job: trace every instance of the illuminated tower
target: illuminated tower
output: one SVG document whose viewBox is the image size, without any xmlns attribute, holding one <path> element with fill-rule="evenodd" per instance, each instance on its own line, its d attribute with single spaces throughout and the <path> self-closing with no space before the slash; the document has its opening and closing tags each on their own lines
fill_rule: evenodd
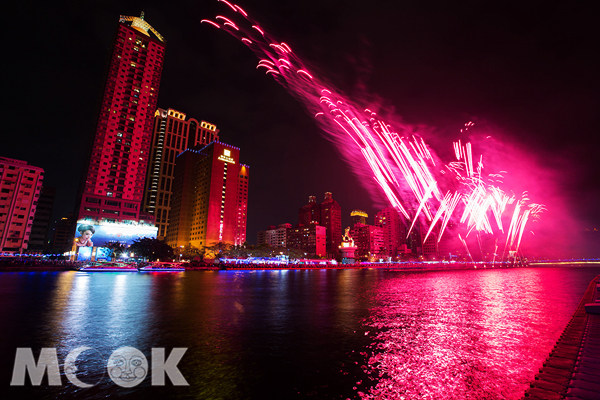
<svg viewBox="0 0 600 400">
<path fill-rule="evenodd" d="M 111 47 L 107 73 L 101 99 L 101 105 L 93 139 L 89 151 L 84 180 L 80 188 L 77 207 L 77 220 L 89 220 L 101 223 L 123 222 L 133 224 L 149 219 L 142 214 L 142 200 L 151 141 L 153 117 L 156 107 L 165 49 L 165 40 L 156 30 L 145 21 L 143 13 L 140 17 L 121 16 L 116 34 Z"/>
<path fill-rule="evenodd" d="M 175 248 L 188 245 L 200 248 L 222 242 L 234 245 L 242 245 L 246 240 L 246 232 L 249 167 L 239 163 L 239 148 L 218 142 L 213 142 L 200 150 L 186 149 L 177 157 L 174 175 L 170 216 L 166 237 L 167 244 Z"/>
<path fill-rule="evenodd" d="M 365 225 L 367 224 L 368 215 L 366 212 L 359 210 L 353 210 L 350 215 L 351 215 L 351 226 L 353 226 L 358 223 Z"/>
<path fill-rule="evenodd" d="M 142 211 L 155 216 L 155 224 L 158 228 L 157 238 L 162 240 L 166 237 L 172 192 L 172 185 L 174 177 L 175 159 L 184 150 L 192 147 L 207 145 L 213 141 L 219 141 L 218 130 L 215 125 L 191 118 L 186 121 L 186 114 L 170 108 L 166 110 L 158 108 L 154 115 L 154 125 L 148 170 L 146 181 Z"/>
</svg>

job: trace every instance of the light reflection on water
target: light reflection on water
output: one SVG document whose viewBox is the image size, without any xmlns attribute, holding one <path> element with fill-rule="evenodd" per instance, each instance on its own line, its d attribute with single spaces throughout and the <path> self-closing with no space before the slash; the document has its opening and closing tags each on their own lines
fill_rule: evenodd
<svg viewBox="0 0 600 400">
<path fill-rule="evenodd" d="M 545 268 L 504 270 L 401 273 L 377 270 L 245 271 L 165 273 L 0 273 L 0 319 L 11 328 L 0 330 L 0 386 L 9 389 L 9 397 L 57 398 L 62 397 L 102 398 L 127 396 L 136 399 L 169 398 L 226 399 L 307 398 L 322 399 L 355 398 L 490 398 L 519 398 L 568 321 L 590 280 L 599 273 L 600 269 Z M 190 387 L 152 387 L 148 378 L 135 388 L 123 389 L 112 383 L 106 374 L 106 362 L 113 351 L 122 346 L 138 347 L 149 359 L 152 347 L 188 347 L 179 367 Z M 68 352 L 82 345 L 95 349 L 80 356 L 80 378 L 87 383 L 101 382 L 89 390 L 77 388 L 62 375 L 63 387 L 9 388 L 16 347 L 31 347 L 37 355 L 42 347 L 56 347 L 61 365 Z"/>
<path fill-rule="evenodd" d="M 374 329 L 371 335 L 373 341 L 366 355 L 364 369 L 370 377 L 365 388 L 359 389 L 362 399 L 398 398 L 415 399 L 519 399 L 571 316 L 582 294 L 582 289 L 576 290 L 577 296 L 569 292 L 576 284 L 560 269 L 521 269 L 513 270 L 440 272 L 434 275 L 418 273 L 398 273 L 398 276 L 381 282 L 373 292 L 377 302 L 365 324 Z"/>
</svg>

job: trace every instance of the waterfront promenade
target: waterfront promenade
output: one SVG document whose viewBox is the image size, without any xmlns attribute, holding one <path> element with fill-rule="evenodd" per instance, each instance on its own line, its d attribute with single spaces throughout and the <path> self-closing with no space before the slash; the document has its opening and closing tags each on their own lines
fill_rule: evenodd
<svg viewBox="0 0 600 400">
<path fill-rule="evenodd" d="M 569 399 L 596 400 L 600 399 L 600 314 L 586 312 L 586 304 L 600 302 L 600 294 L 599 289 L 600 275 L 591 281 L 580 302 L 573 316 L 560 337 L 554 347 L 525 394 L 524 398 L 549 400 L 558 399 Z"/>
</svg>

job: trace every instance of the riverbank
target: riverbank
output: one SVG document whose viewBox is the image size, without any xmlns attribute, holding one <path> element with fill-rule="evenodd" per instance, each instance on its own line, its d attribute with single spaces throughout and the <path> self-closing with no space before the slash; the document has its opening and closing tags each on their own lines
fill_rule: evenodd
<svg viewBox="0 0 600 400">
<path fill-rule="evenodd" d="M 334 269 L 376 269 L 401 272 L 412 271 L 439 271 L 456 270 L 520 268 L 527 267 L 527 264 L 456 263 L 438 262 L 440 263 L 425 262 L 421 263 L 387 263 L 377 264 L 373 263 L 355 264 L 329 264 L 325 265 L 317 264 L 199 264 L 183 264 L 186 271 L 212 271 L 225 270 L 232 271 L 255 270 L 311 270 Z M 45 260 L 27 261 L 12 260 L 8 262 L 0 262 L 0 272 L 54 272 L 74 270 L 78 270 L 84 263 L 78 262 Z"/>
</svg>

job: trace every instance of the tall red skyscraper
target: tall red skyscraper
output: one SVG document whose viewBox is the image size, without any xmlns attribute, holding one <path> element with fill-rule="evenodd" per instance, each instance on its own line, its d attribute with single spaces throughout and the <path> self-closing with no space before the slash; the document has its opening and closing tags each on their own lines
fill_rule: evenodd
<svg viewBox="0 0 600 400">
<path fill-rule="evenodd" d="M 86 220 L 111 223 L 122 222 L 133 224 L 143 222 L 148 218 L 142 214 L 142 200 L 152 134 L 153 119 L 156 108 L 165 48 L 165 40 L 156 30 L 145 21 L 143 13 L 140 17 L 121 16 L 116 34 L 111 47 L 107 73 L 95 133 L 90 151 L 84 180 L 80 188 L 77 210 L 77 220 Z"/>
</svg>

